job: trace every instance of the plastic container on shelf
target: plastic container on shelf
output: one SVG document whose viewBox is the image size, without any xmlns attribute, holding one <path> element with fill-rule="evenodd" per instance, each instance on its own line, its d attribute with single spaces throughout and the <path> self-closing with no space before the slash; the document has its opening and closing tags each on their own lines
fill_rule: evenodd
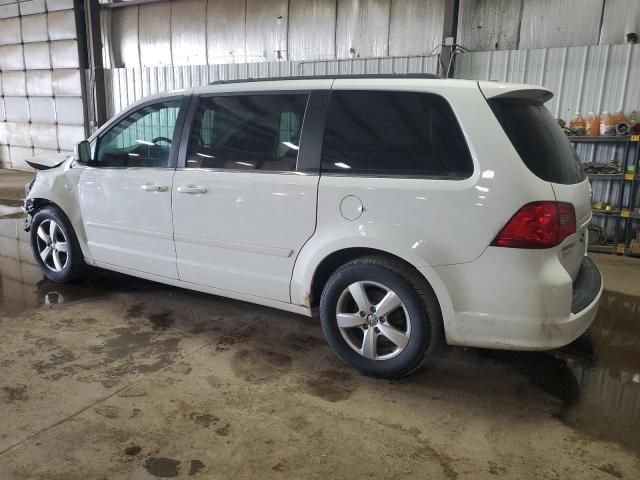
<svg viewBox="0 0 640 480">
<path fill-rule="evenodd" d="M 586 133 L 586 123 L 584 119 L 579 112 L 576 112 L 574 116 L 570 120 L 569 124 L 569 128 L 572 130 L 575 135 L 580 136 L 584 136 Z"/>
<path fill-rule="evenodd" d="M 617 123 L 616 120 L 616 116 L 611 114 L 607 111 L 604 111 L 600 117 L 600 136 L 616 136 L 616 127 Z"/>
<path fill-rule="evenodd" d="M 598 115 L 593 112 L 589 112 L 589 113 L 586 117 L 585 121 L 586 125 L 585 134 L 588 136 L 599 136 L 600 132 L 600 119 L 599 115 Z"/>
</svg>

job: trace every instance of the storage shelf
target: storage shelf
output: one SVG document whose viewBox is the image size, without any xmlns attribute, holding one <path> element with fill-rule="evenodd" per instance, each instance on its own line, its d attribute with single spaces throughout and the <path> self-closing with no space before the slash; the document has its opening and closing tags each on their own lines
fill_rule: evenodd
<svg viewBox="0 0 640 480">
<path fill-rule="evenodd" d="M 631 136 L 568 136 L 568 139 L 573 143 L 622 143 L 632 141 L 638 141 L 638 135 Z"/>
<path fill-rule="evenodd" d="M 604 216 L 618 217 L 625 218 L 640 219 L 640 213 L 630 212 L 626 215 L 622 215 L 622 212 L 618 210 L 613 211 L 597 210 L 592 209 L 593 215 Z"/>
</svg>

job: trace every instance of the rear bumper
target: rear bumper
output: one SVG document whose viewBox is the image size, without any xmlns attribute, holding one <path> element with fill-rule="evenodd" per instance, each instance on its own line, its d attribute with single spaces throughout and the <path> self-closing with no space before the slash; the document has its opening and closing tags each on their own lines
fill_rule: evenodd
<svg viewBox="0 0 640 480">
<path fill-rule="evenodd" d="M 448 344 L 490 348 L 516 350 L 546 350 L 560 347 L 570 343 L 586 331 L 595 318 L 603 288 L 602 277 L 595 263 L 585 256 L 578 276 L 574 282 L 557 258 L 538 252 L 518 252 L 513 249 L 490 249 L 480 258 L 473 263 L 437 268 L 451 296 L 455 314 L 444 324 Z M 507 262 L 503 254 L 512 256 Z"/>
</svg>

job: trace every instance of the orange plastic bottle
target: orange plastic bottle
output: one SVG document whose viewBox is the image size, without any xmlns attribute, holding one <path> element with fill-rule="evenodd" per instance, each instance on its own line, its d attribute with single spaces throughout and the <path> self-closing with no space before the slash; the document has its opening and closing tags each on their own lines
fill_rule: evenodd
<svg viewBox="0 0 640 480">
<path fill-rule="evenodd" d="M 616 120 L 614 115 L 610 115 L 608 111 L 604 111 L 600 118 L 600 135 L 607 136 L 616 136 Z"/>
<path fill-rule="evenodd" d="M 593 112 L 589 112 L 585 119 L 586 125 L 586 136 L 598 136 L 600 133 L 600 120 L 599 115 L 597 115 Z"/>
<path fill-rule="evenodd" d="M 576 136 L 584 136 L 586 132 L 586 123 L 584 119 L 578 111 L 571 119 L 569 123 L 569 128 L 573 131 Z"/>
</svg>

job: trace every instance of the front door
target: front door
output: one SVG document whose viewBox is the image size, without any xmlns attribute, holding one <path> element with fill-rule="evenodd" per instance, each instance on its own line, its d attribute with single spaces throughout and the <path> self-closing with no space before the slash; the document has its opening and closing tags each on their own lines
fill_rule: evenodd
<svg viewBox="0 0 640 480">
<path fill-rule="evenodd" d="M 89 166 L 83 169 L 79 186 L 81 211 L 90 250 L 95 262 L 106 267 L 114 266 L 165 277 L 177 278 L 175 247 L 173 241 L 171 193 L 179 135 L 176 128 L 181 107 L 185 101 L 183 97 L 172 97 L 144 104 L 126 115 L 98 138 L 93 160 Z"/>
<path fill-rule="evenodd" d="M 179 278 L 185 281 L 249 295 L 289 302 L 289 286 L 294 263 L 298 252 L 314 232 L 318 176 L 317 171 L 305 172 L 300 168 L 301 144 L 304 145 L 303 122 L 309 94 L 273 94 L 246 95 L 202 96 L 193 117 L 191 131 L 183 136 L 183 142 L 188 140 L 183 168 L 178 168 L 174 179 L 173 196 L 174 230 Z"/>
</svg>

